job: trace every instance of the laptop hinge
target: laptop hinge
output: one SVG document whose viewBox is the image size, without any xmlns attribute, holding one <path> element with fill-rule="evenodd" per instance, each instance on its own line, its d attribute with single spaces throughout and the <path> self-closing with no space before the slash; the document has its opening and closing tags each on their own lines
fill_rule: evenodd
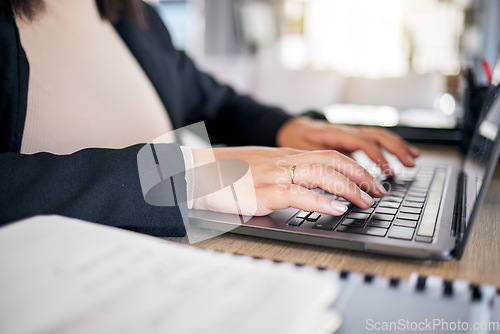
<svg viewBox="0 0 500 334">
<path fill-rule="evenodd" d="M 452 235 L 456 237 L 456 243 L 455 252 L 459 246 L 460 247 L 463 237 L 464 232 L 466 228 L 466 191 L 467 175 L 461 170 L 457 182 L 457 198 L 456 196 L 454 211 L 452 227 L 451 231 Z"/>
</svg>

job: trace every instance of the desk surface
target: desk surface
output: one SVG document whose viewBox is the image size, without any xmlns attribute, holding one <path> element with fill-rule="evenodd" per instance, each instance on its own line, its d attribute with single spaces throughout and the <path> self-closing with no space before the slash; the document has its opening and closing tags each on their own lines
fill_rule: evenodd
<svg viewBox="0 0 500 334">
<path fill-rule="evenodd" d="M 496 170 L 485 200 L 482 207 L 474 230 L 464 255 L 460 261 L 454 260 L 444 262 L 427 260 L 425 261 L 370 254 L 360 252 L 308 245 L 233 234 L 225 234 L 215 238 L 198 243 L 196 246 L 255 257 L 330 268 L 336 270 L 345 270 L 360 273 L 368 273 L 388 277 L 398 277 L 407 280 L 412 272 L 417 272 L 422 275 L 438 275 L 446 279 L 463 279 L 476 284 L 493 284 L 500 289 L 500 163 Z M 459 164 L 460 160 L 453 147 L 444 147 L 422 146 L 423 154 L 418 163 L 423 164 L 431 160 L 433 164 L 438 160 L 453 164 Z"/>
</svg>

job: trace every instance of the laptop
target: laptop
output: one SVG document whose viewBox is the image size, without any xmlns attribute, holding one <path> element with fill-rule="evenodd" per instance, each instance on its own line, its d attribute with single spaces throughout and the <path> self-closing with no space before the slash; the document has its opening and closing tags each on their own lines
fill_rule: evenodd
<svg viewBox="0 0 500 334">
<path fill-rule="evenodd" d="M 345 214 L 338 217 L 290 208 L 276 211 L 266 216 L 253 217 L 246 221 L 237 218 L 238 216 L 214 212 L 190 210 L 190 225 L 207 229 L 316 245 L 424 259 L 448 260 L 452 258 L 460 258 L 464 251 L 495 168 L 499 158 L 500 146 L 499 128 L 500 124 L 500 85 L 491 89 L 473 136 L 469 150 L 462 168 L 444 165 L 424 166 L 406 170 L 392 179 L 383 180 L 388 191 L 384 197 L 378 199 L 370 209 L 361 209 L 340 198 L 349 208 Z M 337 199 L 335 195 L 327 195 Z"/>
</svg>

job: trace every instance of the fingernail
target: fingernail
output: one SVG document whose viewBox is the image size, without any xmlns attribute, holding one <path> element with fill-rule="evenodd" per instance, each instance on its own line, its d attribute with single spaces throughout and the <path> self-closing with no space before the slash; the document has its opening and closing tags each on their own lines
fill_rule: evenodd
<svg viewBox="0 0 500 334">
<path fill-rule="evenodd" d="M 385 174 L 392 177 L 392 176 L 396 175 L 395 174 L 393 170 L 390 166 L 389 164 L 386 164 L 383 169 L 384 174 Z"/>
<path fill-rule="evenodd" d="M 409 154 L 407 155 L 408 163 L 414 166 L 415 165 L 414 158 Z"/>
<path fill-rule="evenodd" d="M 337 215 L 341 215 L 347 211 L 348 207 L 345 205 L 337 201 L 331 201 L 330 205 L 333 210 L 332 209 L 332 214 Z"/>
<path fill-rule="evenodd" d="M 389 177 L 393 177 L 395 176 L 395 172 L 391 169 L 393 168 L 389 168 L 385 170 L 384 169 L 384 174 L 385 174 Z"/>
<path fill-rule="evenodd" d="M 414 156 L 419 156 L 420 154 L 420 150 L 414 146 L 412 145 L 410 145 L 409 148 L 411 152 Z"/>
<path fill-rule="evenodd" d="M 384 195 L 386 192 L 386 188 L 385 190 L 384 186 L 379 182 L 374 183 L 376 184 L 376 188 L 378 192 L 382 195 Z"/>
<path fill-rule="evenodd" d="M 366 193 L 362 191 L 361 192 L 361 197 L 362 201 L 368 205 L 372 206 L 374 202 L 373 198 Z"/>
</svg>

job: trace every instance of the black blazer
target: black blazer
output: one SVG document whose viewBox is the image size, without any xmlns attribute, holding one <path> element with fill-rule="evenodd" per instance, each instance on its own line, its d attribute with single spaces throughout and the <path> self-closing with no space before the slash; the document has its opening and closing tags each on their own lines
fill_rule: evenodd
<svg viewBox="0 0 500 334">
<path fill-rule="evenodd" d="M 9 0 L 0 3 L 0 225 L 37 214 L 57 214 L 134 230 L 152 235 L 167 236 L 182 236 L 185 232 L 178 207 L 159 207 L 146 204 L 141 191 L 137 168 L 137 154 L 142 144 L 123 149 L 87 149 L 68 155 L 55 155 L 47 153 L 25 155 L 20 152 L 26 114 L 29 65 L 21 43 Z M 205 121 L 212 143 L 223 143 L 229 145 L 256 145 L 275 146 L 276 131 L 291 117 L 281 110 L 259 104 L 249 97 L 237 94 L 229 87 L 218 83 L 210 76 L 199 71 L 185 53 L 177 50 L 173 46 L 168 31 L 154 9 L 148 5 L 144 4 L 148 27 L 142 30 L 130 17 L 122 16 L 115 25 L 116 30 L 134 55 L 153 84 L 166 108 L 174 128 L 201 121 Z M 170 144 L 169 150 L 175 159 L 182 159 L 180 149 L 174 144 Z"/>
</svg>

